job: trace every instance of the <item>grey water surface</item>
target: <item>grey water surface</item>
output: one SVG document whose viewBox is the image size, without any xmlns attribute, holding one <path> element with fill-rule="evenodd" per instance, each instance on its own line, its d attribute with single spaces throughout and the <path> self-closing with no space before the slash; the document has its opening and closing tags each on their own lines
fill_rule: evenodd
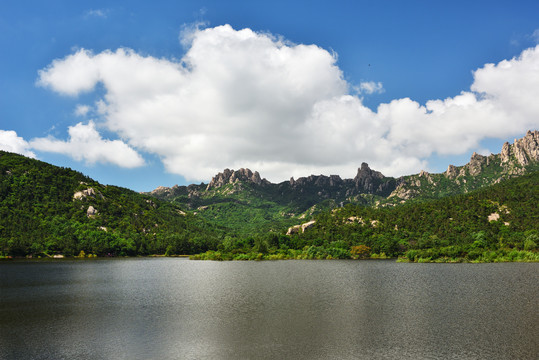
<svg viewBox="0 0 539 360">
<path fill-rule="evenodd" d="M 349 261 L 345 260 L 236 262 L 193 261 L 175 258 L 138 258 L 104 260 L 0 261 L 0 359 L 539 359 L 539 264 L 519 263 L 487 264 L 409 264 L 390 261 Z"/>
</svg>

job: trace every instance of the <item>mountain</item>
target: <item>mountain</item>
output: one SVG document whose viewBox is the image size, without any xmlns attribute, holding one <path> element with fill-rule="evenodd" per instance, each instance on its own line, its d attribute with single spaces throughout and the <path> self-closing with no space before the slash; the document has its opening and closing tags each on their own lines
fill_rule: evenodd
<svg viewBox="0 0 539 360">
<path fill-rule="evenodd" d="M 378 256 L 406 254 L 409 260 L 446 258 L 539 260 L 539 217 L 537 204 L 539 200 L 539 132 L 530 130 L 525 137 L 504 145 L 500 154 L 485 156 L 474 154 L 468 164 L 460 167 L 450 166 L 446 172 L 439 174 L 422 173 L 398 178 L 387 177 L 362 163 L 353 179 L 343 179 L 338 176 L 313 175 L 274 184 L 249 169 L 226 170 L 218 174 L 207 184 L 159 188 L 148 194 L 140 194 L 120 187 L 103 185 L 78 172 L 0 150 L 0 256 L 41 256 L 91 254 L 106 256 L 165 254 L 208 254 L 206 258 L 349 258 L 373 254 Z"/>
<path fill-rule="evenodd" d="M 529 131 L 522 139 L 515 139 L 513 144 L 505 143 L 502 148 L 501 153 L 485 156 L 473 153 L 470 160 L 466 165 L 458 167 L 450 165 L 444 173 L 432 175 L 422 170 L 419 174 L 397 178 L 397 187 L 387 198 L 381 201 L 381 205 L 393 205 L 405 202 L 439 198 L 464 193 L 522 175 L 532 171 L 539 170 L 539 131 Z"/>
<path fill-rule="evenodd" d="M 395 179 L 386 177 L 380 173 L 370 169 L 364 162 L 353 179 L 342 179 L 337 175 L 326 176 L 322 175 L 305 177 L 276 184 L 260 178 L 259 174 L 248 169 L 232 170 L 227 169 L 213 177 L 209 184 L 157 188 L 148 194 L 160 199 L 169 201 L 181 207 L 186 211 L 193 211 L 208 220 L 230 229 L 240 236 L 270 231 L 279 231 L 284 227 L 291 225 L 299 219 L 305 219 L 322 210 L 336 207 L 353 199 L 355 203 L 370 204 L 376 199 L 387 197 L 396 186 Z"/>
<path fill-rule="evenodd" d="M 464 194 L 428 201 L 407 203 L 396 207 L 370 207 L 350 205 L 318 214 L 307 229 L 303 228 L 288 237 L 277 238 L 276 252 L 297 257 L 324 258 L 368 256 L 373 254 L 377 257 L 402 256 L 409 261 L 425 261 L 450 262 L 473 261 L 485 262 L 500 261 L 539 261 L 539 186 L 539 170 Z M 281 251 L 283 244 L 302 251 Z"/>
<path fill-rule="evenodd" d="M 274 231 L 279 231 L 286 227 L 310 220 L 316 214 L 325 210 L 341 207 L 347 203 L 379 207 L 390 207 L 411 202 L 418 202 L 446 197 L 465 193 L 534 171 L 539 169 L 539 131 L 528 131 L 523 138 L 504 144 L 500 154 L 485 156 L 474 153 L 467 165 L 457 167 L 450 164 L 446 172 L 439 174 L 431 174 L 425 171 L 412 175 L 397 178 L 387 177 L 377 171 L 370 169 L 367 163 L 362 163 L 354 179 L 342 179 L 337 175 L 312 175 L 275 184 L 261 178 L 258 172 L 249 169 L 231 170 L 227 169 L 213 177 L 209 184 L 157 188 L 148 195 L 174 203 L 186 211 L 193 211 L 208 220 L 233 230 L 236 234 L 244 235 Z"/>
<path fill-rule="evenodd" d="M 141 255 L 170 253 L 189 254 L 215 248 L 222 238 L 223 230 L 190 213 L 186 213 L 173 204 L 120 187 L 103 185 L 80 173 L 66 168 L 61 168 L 19 155 L 0 151 L 0 256 L 20 256 L 32 254 L 38 256 L 51 256 L 58 253 L 66 255 L 77 255 L 82 251 L 87 254 L 106 255 Z"/>
</svg>

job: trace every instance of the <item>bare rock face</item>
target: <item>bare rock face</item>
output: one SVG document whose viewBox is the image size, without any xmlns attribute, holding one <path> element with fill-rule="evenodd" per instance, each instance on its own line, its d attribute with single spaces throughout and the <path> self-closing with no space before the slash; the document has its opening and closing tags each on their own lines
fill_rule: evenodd
<svg viewBox="0 0 539 360">
<path fill-rule="evenodd" d="M 163 196 L 170 195 L 172 191 L 172 188 L 169 187 L 159 186 L 157 188 L 152 191 L 151 192 L 150 194 L 154 196 Z"/>
<path fill-rule="evenodd" d="M 370 169 L 367 163 L 363 162 L 360 167 L 356 176 L 353 180 L 355 184 L 357 189 L 363 189 L 370 193 L 372 193 L 376 190 L 375 185 L 376 181 L 384 178 L 383 174 L 379 172 Z"/>
<path fill-rule="evenodd" d="M 289 181 L 290 186 L 294 186 L 295 184 L 295 182 L 294 177 L 291 177 Z"/>
<path fill-rule="evenodd" d="M 457 169 L 454 165 L 449 165 L 448 168 L 445 173 L 445 176 L 450 179 L 454 179 L 458 176 Z"/>
<path fill-rule="evenodd" d="M 81 200 L 86 198 L 87 197 L 95 197 L 96 195 L 96 193 L 94 189 L 93 188 L 89 188 L 85 190 L 84 190 L 74 193 L 73 198 L 75 200 Z"/>
<path fill-rule="evenodd" d="M 92 217 L 98 214 L 97 208 L 96 210 L 93 206 L 89 206 L 89 208 L 87 210 L 87 215 L 88 217 Z"/>
<path fill-rule="evenodd" d="M 509 142 L 505 142 L 503 146 L 502 145 L 502 150 L 500 155 L 501 157 L 501 161 L 502 163 L 506 163 L 510 160 L 511 150 L 511 144 L 510 146 Z"/>
<path fill-rule="evenodd" d="M 470 174 L 470 175 L 475 176 L 481 173 L 482 167 L 484 162 L 485 164 L 486 160 L 486 157 L 481 155 L 474 152 L 471 157 L 470 161 L 466 166 Z"/>
<path fill-rule="evenodd" d="M 302 232 L 306 232 L 304 231 L 306 230 L 313 227 L 316 221 L 312 220 L 314 221 L 310 221 L 306 223 L 303 223 L 301 226 Z"/>
<path fill-rule="evenodd" d="M 264 182 L 257 171 L 253 172 L 249 169 L 242 168 L 236 171 L 227 169 L 213 177 L 211 181 L 208 185 L 206 189 L 207 190 L 214 188 L 218 188 L 227 184 L 232 184 L 238 181 L 242 181 L 251 182 L 255 184 L 260 185 Z"/>
<path fill-rule="evenodd" d="M 433 184 L 434 182 L 430 173 L 424 170 L 421 170 L 419 174 L 420 179 L 421 177 L 425 178 L 428 182 L 429 184 Z M 418 187 L 421 186 L 421 183 L 418 179 L 419 184 Z"/>
<path fill-rule="evenodd" d="M 289 228 L 286 234 L 287 235 L 289 235 L 301 233 L 305 232 L 306 230 L 312 228 L 316 222 L 315 220 L 304 223 L 300 225 L 296 225 Z"/>
<path fill-rule="evenodd" d="M 406 183 L 402 183 L 397 186 L 397 187 L 388 197 L 388 198 L 395 197 L 399 198 L 403 200 L 408 200 L 414 197 L 418 194 L 418 190 L 411 188 L 408 187 Z"/>
<path fill-rule="evenodd" d="M 500 216 L 498 213 L 493 213 L 488 216 L 488 221 L 491 222 L 499 220 Z"/>
<path fill-rule="evenodd" d="M 299 233 L 301 230 L 301 225 L 297 225 L 290 227 L 287 232 L 286 235 L 290 235 Z"/>
<path fill-rule="evenodd" d="M 533 131 L 528 131 L 525 137 L 519 139 L 515 139 L 513 144 L 511 145 L 507 142 L 502 146 L 501 159 L 502 164 L 510 161 L 513 155 L 515 157 L 519 165 L 524 166 L 528 165 L 531 162 L 539 162 L 539 131 L 535 130 Z"/>
</svg>

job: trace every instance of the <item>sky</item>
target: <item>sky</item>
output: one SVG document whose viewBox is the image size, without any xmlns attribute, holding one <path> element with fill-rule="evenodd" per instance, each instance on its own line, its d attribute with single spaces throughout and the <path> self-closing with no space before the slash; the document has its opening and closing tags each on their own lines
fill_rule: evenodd
<svg viewBox="0 0 539 360">
<path fill-rule="evenodd" d="M 529 1 L 287 1 L 69 1 L 4 1 L 0 5 L 0 149 L 26 155 L 55 165 L 69 167 L 104 183 L 146 192 L 160 186 L 206 182 L 223 169 L 249 168 L 273 182 L 320 174 L 353 178 L 362 162 L 390 177 L 413 174 L 423 170 L 442 173 L 449 164 L 464 165 L 474 151 L 486 155 L 500 152 L 501 146 L 539 127 L 539 1 Z"/>
</svg>

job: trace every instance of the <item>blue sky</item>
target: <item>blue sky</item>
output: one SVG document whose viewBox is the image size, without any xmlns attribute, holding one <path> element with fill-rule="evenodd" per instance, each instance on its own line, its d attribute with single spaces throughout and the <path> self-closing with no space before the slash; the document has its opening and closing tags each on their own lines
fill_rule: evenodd
<svg viewBox="0 0 539 360">
<path fill-rule="evenodd" d="M 503 143 L 539 127 L 539 110 L 535 104 L 539 94 L 539 1 L 409 1 L 200 1 L 44 1 L 3 1 L 0 6 L 0 148 L 26 154 L 56 165 L 74 168 L 102 182 L 146 192 L 160 185 L 208 182 L 216 172 L 226 168 L 248 167 L 273 181 L 319 173 L 352 177 L 363 160 L 386 174 L 396 176 L 427 170 L 443 172 L 448 164 L 464 165 L 473 151 L 498 153 Z"/>
</svg>

